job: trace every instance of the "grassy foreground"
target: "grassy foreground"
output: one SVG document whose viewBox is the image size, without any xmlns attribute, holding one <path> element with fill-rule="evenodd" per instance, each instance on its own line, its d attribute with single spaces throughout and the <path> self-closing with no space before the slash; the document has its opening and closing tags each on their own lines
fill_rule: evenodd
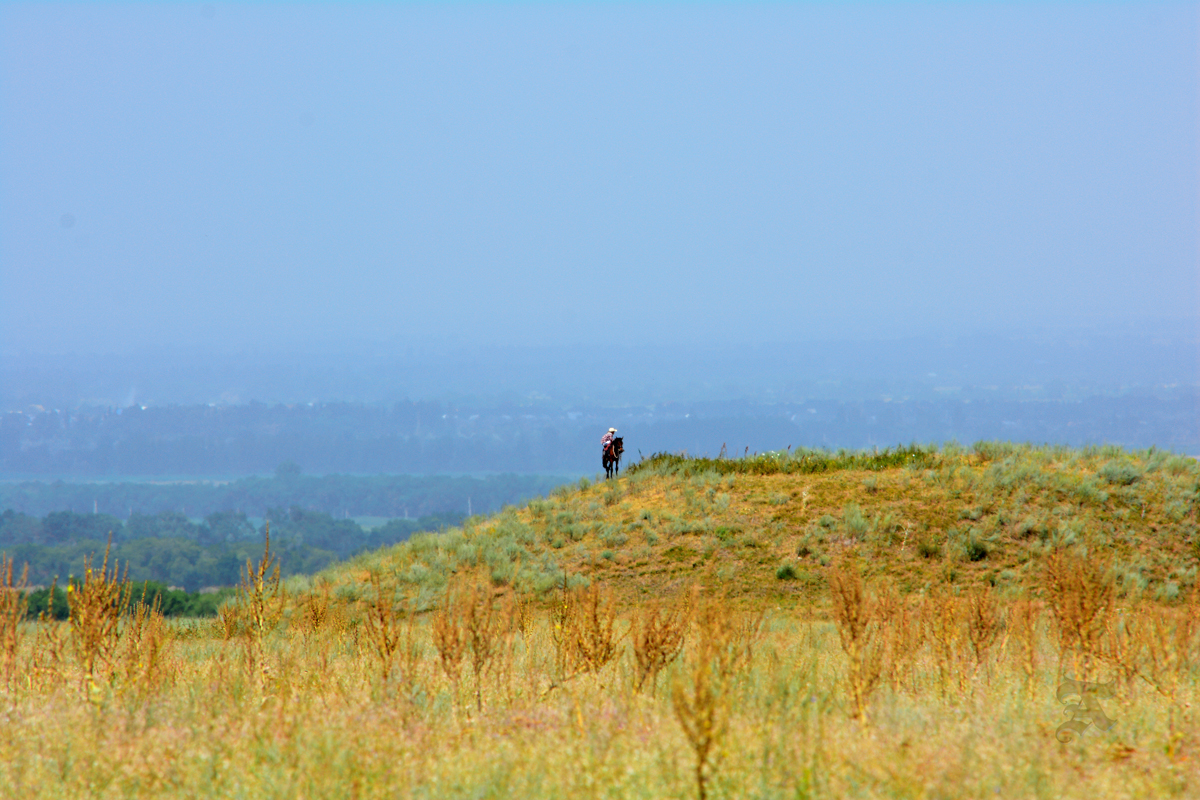
<svg viewBox="0 0 1200 800">
<path fill-rule="evenodd" d="M 1194 711 L 1200 654 L 1200 603 L 1195 592 L 1198 464 L 1169 454 L 1054 450 L 984 445 L 973 450 L 910 451 L 881 458 L 775 454 L 746 460 L 651 459 L 617 483 L 565 491 L 452 532 L 361 557 L 311 581 L 273 581 L 269 556 L 248 572 L 241 596 L 213 622 L 169 623 L 146 608 L 127 620 L 109 613 L 123 588 L 111 569 L 99 564 L 73 592 L 69 623 L 19 622 L 13 591 L 0 594 L 0 797 L 749 797 L 1062 798 L 1194 796 L 1200 791 L 1200 729 Z"/>
</svg>

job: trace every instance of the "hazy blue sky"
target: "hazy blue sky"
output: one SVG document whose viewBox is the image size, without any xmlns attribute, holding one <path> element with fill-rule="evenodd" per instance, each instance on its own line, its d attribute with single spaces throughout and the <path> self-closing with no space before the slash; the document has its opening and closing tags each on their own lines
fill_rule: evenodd
<svg viewBox="0 0 1200 800">
<path fill-rule="evenodd" d="M 1137 324 L 1157 316 L 1196 319 L 1198 243 L 1197 4 L 1065 4 L 329 4 L 0 4 L 0 348 L 7 352 L 116 351 L 175 344 L 230 349 L 375 341 L 454 340 L 492 344 L 753 341 L 1016 330 L 1032 325 Z"/>
</svg>

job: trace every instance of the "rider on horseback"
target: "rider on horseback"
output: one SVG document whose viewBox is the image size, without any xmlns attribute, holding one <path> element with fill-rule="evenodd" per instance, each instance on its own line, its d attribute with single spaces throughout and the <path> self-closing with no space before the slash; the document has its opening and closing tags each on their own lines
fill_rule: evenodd
<svg viewBox="0 0 1200 800">
<path fill-rule="evenodd" d="M 615 437 L 616 428 L 611 428 L 602 438 L 602 465 L 605 470 L 606 478 L 613 478 L 619 471 L 619 462 L 624 449 L 621 437 Z"/>
<path fill-rule="evenodd" d="M 605 435 L 601 438 L 602 450 L 602 454 L 607 452 L 611 446 L 617 429 L 610 427 Z"/>
</svg>

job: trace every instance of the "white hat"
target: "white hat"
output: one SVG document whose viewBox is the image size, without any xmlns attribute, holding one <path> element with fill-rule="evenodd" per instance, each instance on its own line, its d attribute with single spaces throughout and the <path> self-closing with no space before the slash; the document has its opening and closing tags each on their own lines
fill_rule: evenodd
<svg viewBox="0 0 1200 800">
<path fill-rule="evenodd" d="M 608 430 L 608 432 L 613 433 L 617 432 L 617 429 L 615 428 L 611 428 L 611 426 Z"/>
</svg>

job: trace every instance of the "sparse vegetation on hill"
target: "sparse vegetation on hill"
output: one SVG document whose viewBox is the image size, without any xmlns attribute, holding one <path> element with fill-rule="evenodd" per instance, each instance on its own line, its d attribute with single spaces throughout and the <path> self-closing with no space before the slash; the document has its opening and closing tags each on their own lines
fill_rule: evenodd
<svg viewBox="0 0 1200 800">
<path fill-rule="evenodd" d="M 598 581 L 629 600 L 649 596 L 694 581 L 721 589 L 744 602 L 764 604 L 824 601 L 825 566 L 850 555 L 861 561 L 868 576 L 886 578 L 904 593 L 987 584 L 1005 593 L 1037 588 L 1037 575 L 1048 554 L 1071 546 L 1085 551 L 1111 569 L 1122 596 L 1148 596 L 1168 602 L 1183 596 L 1195 584 L 1200 554 L 1196 505 L 1200 500 L 1200 468 L 1195 460 L 1155 450 L 1132 453 L 1111 446 L 1079 450 L 984 442 L 967 449 L 954 445 L 939 449 L 914 446 L 870 453 L 782 451 L 729 460 L 659 454 L 632 465 L 620 481 L 561 487 L 547 497 L 439 535 L 418 536 L 400 547 L 369 553 L 334 568 L 329 577 L 348 596 L 354 596 L 370 572 L 381 572 L 394 587 L 414 593 L 422 607 L 431 606 L 454 572 L 485 568 L 495 584 L 542 597 L 561 580 L 582 584 Z"/>
</svg>

